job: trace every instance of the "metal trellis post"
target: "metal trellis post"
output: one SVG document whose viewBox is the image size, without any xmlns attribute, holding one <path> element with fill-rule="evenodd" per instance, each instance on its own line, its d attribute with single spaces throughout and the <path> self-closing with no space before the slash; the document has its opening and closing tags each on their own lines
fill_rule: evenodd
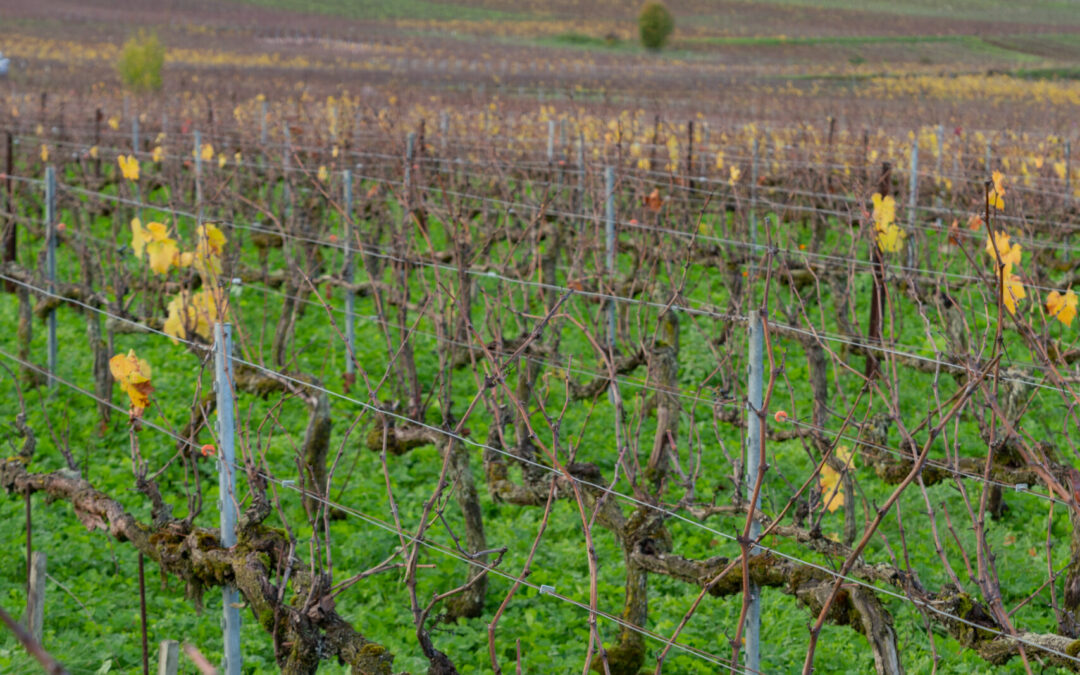
<svg viewBox="0 0 1080 675">
<path fill-rule="evenodd" d="M 56 234 L 56 183 L 55 168 L 49 165 L 46 169 L 45 183 L 46 193 L 46 271 L 50 293 L 56 293 L 56 271 L 57 267 Z M 47 366 L 50 377 L 49 382 L 50 388 L 55 388 L 58 356 L 57 345 L 57 320 L 55 307 L 49 311 L 47 324 L 48 346 Z"/>
<path fill-rule="evenodd" d="M 283 210 L 286 218 L 286 224 L 291 211 L 291 200 L 289 179 L 289 175 L 291 159 L 291 134 L 287 123 L 283 125 L 283 155 L 282 162 L 283 186 L 282 197 L 284 206 Z"/>
<path fill-rule="evenodd" d="M 1066 207 L 1070 207 L 1072 198 L 1071 175 L 1071 141 L 1066 139 L 1064 150 L 1064 171 L 1065 193 L 1065 203 Z"/>
<path fill-rule="evenodd" d="M 345 335 L 347 347 L 346 362 L 346 374 L 352 378 L 355 374 L 355 294 L 351 287 L 354 279 L 354 264 L 352 250 L 352 239 L 353 235 L 352 224 L 352 178 L 351 171 L 345 169 L 343 173 L 344 205 L 344 280 L 351 286 L 346 292 L 345 303 Z"/>
<path fill-rule="evenodd" d="M 233 371 L 231 361 L 231 323 L 214 323 L 214 356 L 215 374 L 214 385 L 216 394 L 217 410 L 219 497 L 221 543 L 226 549 L 235 546 L 238 515 L 238 499 L 236 494 L 235 457 L 234 441 L 235 437 L 233 393 Z M 223 586 L 223 623 L 224 655 L 223 672 L 227 675 L 240 675 L 242 668 L 242 658 L 240 646 L 240 634 L 239 593 L 234 583 Z"/>
<path fill-rule="evenodd" d="M 567 141 L 567 122 L 565 118 L 560 120 L 559 127 L 559 134 L 558 155 L 560 160 L 566 160 L 565 152 Z"/>
<path fill-rule="evenodd" d="M 941 195 L 944 149 L 944 128 L 942 124 L 938 124 L 936 131 L 937 151 L 935 175 L 936 173 L 936 183 L 934 187 L 934 206 L 937 211 L 936 226 L 940 228 L 942 221 L 940 209 L 942 205 Z"/>
<path fill-rule="evenodd" d="M 752 499 L 760 468 L 761 419 L 758 414 L 763 404 L 764 328 L 758 310 L 752 310 L 749 314 L 749 353 L 747 402 L 748 408 L 748 421 L 746 443 L 746 474 L 747 498 Z M 760 672 L 760 587 L 751 580 L 749 584 L 750 595 L 744 633 L 745 637 L 745 666 L 749 672 Z M 754 516 L 751 521 L 750 538 L 757 539 L 761 530 L 760 521 Z M 761 506 L 760 493 L 752 506 L 754 515 Z M 751 556 L 760 551 L 756 546 L 751 549 Z"/>
<path fill-rule="evenodd" d="M 578 202 L 576 206 L 578 213 L 584 214 L 585 190 L 585 147 L 583 132 L 579 132 L 577 143 L 577 166 L 578 170 L 577 183 L 577 198 Z"/>
<path fill-rule="evenodd" d="M 547 150 L 547 160 L 550 165 L 554 160 L 555 126 L 555 120 L 549 120 L 548 123 Z"/>
<path fill-rule="evenodd" d="M 750 286 L 750 299 L 754 299 L 754 282 L 756 271 L 755 259 L 758 254 L 758 232 L 756 212 L 757 187 L 758 177 L 759 141 L 755 136 L 752 146 L 751 171 L 750 198 L 750 209 L 748 219 L 751 242 L 751 250 L 748 279 Z"/>
<path fill-rule="evenodd" d="M 616 240 L 615 233 L 615 172 L 614 167 L 609 166 L 605 168 L 606 209 L 606 265 L 609 276 L 610 294 L 614 296 Z M 614 354 L 616 339 L 616 307 L 613 299 L 607 299 L 608 331 L 607 339 L 610 354 Z"/>
<path fill-rule="evenodd" d="M 201 224 L 203 216 L 201 173 L 202 169 L 201 134 L 199 130 L 195 130 L 193 135 L 194 143 L 195 181 L 195 186 L 197 214 L 198 223 Z"/>
<path fill-rule="evenodd" d="M 404 185 L 406 193 L 406 197 L 411 205 L 411 198 L 409 193 L 412 183 L 412 166 L 413 162 L 416 137 L 416 132 L 411 132 L 407 135 L 406 144 L 406 162 L 404 176 Z"/>
<path fill-rule="evenodd" d="M 260 112 L 261 127 L 260 132 L 260 144 L 265 146 L 268 141 L 268 103 L 264 100 L 261 101 Z"/>
<path fill-rule="evenodd" d="M 751 233 L 751 237 L 752 247 L 755 253 L 757 252 L 757 226 L 756 211 L 757 189 L 759 166 L 759 140 L 755 137 L 753 141 L 752 152 L 750 194 L 750 205 L 749 222 Z"/>
<path fill-rule="evenodd" d="M 908 235 L 911 237 L 906 248 L 907 264 L 909 268 L 915 268 L 915 259 L 914 240 L 913 236 L 916 217 L 918 181 L 918 163 L 919 165 L 918 140 L 912 146 L 910 169 L 909 184 L 908 221 Z"/>
<path fill-rule="evenodd" d="M 710 136 L 710 132 L 708 122 L 702 122 L 702 132 L 701 153 L 702 159 L 699 163 L 700 172 L 699 181 L 704 184 L 707 177 L 708 155 Z"/>
</svg>

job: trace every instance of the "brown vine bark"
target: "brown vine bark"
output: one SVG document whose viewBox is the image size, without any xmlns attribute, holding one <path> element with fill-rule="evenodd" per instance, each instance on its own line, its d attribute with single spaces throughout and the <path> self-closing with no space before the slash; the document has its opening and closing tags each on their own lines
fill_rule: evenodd
<svg viewBox="0 0 1080 675">
<path fill-rule="evenodd" d="M 266 527 L 257 522 L 247 522 L 239 534 L 237 545 L 230 549 L 221 548 L 216 531 L 197 528 L 186 530 L 176 520 L 159 527 L 143 523 L 125 511 L 122 505 L 73 472 L 32 473 L 28 471 L 29 457 L 21 456 L 0 460 L 0 487 L 10 494 L 45 493 L 50 499 L 67 502 L 86 528 L 106 530 L 117 542 L 127 542 L 161 567 L 162 571 L 184 580 L 196 598 L 204 589 L 233 583 L 238 587 L 260 627 L 275 635 L 276 659 L 283 673 L 294 675 L 314 674 L 324 658 L 339 658 L 356 675 L 390 675 L 393 656 L 383 646 L 364 637 L 336 612 L 326 577 L 311 573 L 305 563 L 287 562 L 291 544 L 282 531 Z M 284 595 L 273 581 L 272 571 L 287 563 L 292 569 L 293 597 L 309 600 L 285 602 L 278 599 Z"/>
</svg>

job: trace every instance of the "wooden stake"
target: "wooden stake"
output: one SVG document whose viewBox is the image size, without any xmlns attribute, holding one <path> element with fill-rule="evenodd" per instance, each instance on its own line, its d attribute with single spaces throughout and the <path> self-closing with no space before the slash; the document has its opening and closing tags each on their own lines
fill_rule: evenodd
<svg viewBox="0 0 1080 675">
<path fill-rule="evenodd" d="M 177 675 L 178 671 L 179 643 L 174 640 L 162 640 L 159 647 L 158 675 Z"/>
<path fill-rule="evenodd" d="M 25 624 L 29 632 L 38 643 L 42 643 L 45 593 L 47 581 L 46 573 L 47 565 L 47 555 L 43 552 L 33 552 L 31 557 L 29 583 L 29 588 Z"/>
</svg>

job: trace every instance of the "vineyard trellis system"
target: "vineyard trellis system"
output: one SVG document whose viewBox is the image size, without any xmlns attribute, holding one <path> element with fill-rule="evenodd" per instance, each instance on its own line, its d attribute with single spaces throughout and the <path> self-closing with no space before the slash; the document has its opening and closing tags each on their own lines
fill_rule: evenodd
<svg viewBox="0 0 1080 675">
<path fill-rule="evenodd" d="M 588 120 L 572 133 L 551 121 L 518 135 L 453 133 L 445 116 L 434 138 L 409 120 L 345 135 L 335 116 L 269 125 L 258 126 L 152 135 L 136 121 L 130 139 L 93 127 L 9 131 L 3 188 L 5 312 L 18 326 L 4 342 L 18 452 L 0 461 L 0 483 L 8 492 L 69 502 L 83 523 L 125 541 L 199 597 L 204 588 L 235 585 L 285 673 L 311 672 L 333 657 L 360 673 L 390 673 L 394 664 L 374 625 L 360 631 L 338 605 L 347 590 L 374 583 L 403 585 L 416 645 L 432 673 L 451 673 L 472 654 L 443 653 L 437 621 L 485 621 L 488 649 L 474 666 L 499 672 L 522 652 L 502 646 L 497 625 L 526 589 L 581 610 L 584 669 L 620 674 L 663 668 L 673 650 L 712 669 L 759 673 L 786 666 L 769 661 L 769 630 L 757 642 L 757 602 L 793 602 L 810 622 L 803 672 L 812 671 L 825 625 L 846 626 L 866 637 L 877 673 L 903 673 L 906 654 L 895 615 L 921 627 L 936 666 L 943 636 L 992 664 L 1047 664 L 1080 671 L 1080 480 L 1071 428 L 1077 424 L 1075 317 L 1074 207 L 1068 142 L 1015 186 L 983 138 L 951 139 L 952 167 L 944 167 L 945 135 L 896 139 L 794 130 L 728 129 L 720 141 L 702 140 L 688 123 L 683 145 L 668 143 L 677 127 L 658 118 L 632 138 L 605 139 Z M 47 384 L 95 402 L 102 425 L 127 428 L 136 496 L 106 494 L 63 442 L 50 457 L 31 425 L 23 388 Z M 1011 501 L 1030 515 L 1046 507 L 1045 578 L 1034 578 L 1034 554 L 1007 552 L 1027 573 L 1004 584 L 996 523 L 1008 517 Z M 334 558 L 336 521 L 350 518 L 389 535 L 375 565 L 344 572 Z M 581 539 L 580 558 L 545 576 L 566 585 L 531 581 L 553 525 Z M 154 356 L 152 402 L 142 406 L 109 359 L 128 350 Z M 219 469 L 237 476 L 235 544 L 202 507 L 231 495 L 208 478 Z M 235 403 L 205 392 L 211 381 L 235 394 L 236 460 L 224 453 L 232 436 L 209 421 Z M 212 329 L 229 323 L 236 350 L 211 378 Z M 392 481 L 393 463 L 436 464 L 422 490 Z M 691 590 L 679 607 L 650 608 L 650 583 Z M 709 603 L 731 600 L 731 622 L 721 627 L 694 620 Z M 541 510 L 534 532 L 508 531 L 509 509 Z M 33 318 L 50 321 L 44 367 Z M 132 396 L 132 407 L 113 401 L 116 378 Z M 1032 147 L 1021 140 L 1009 157 L 1027 157 Z M 928 548 L 932 555 L 913 565 L 911 550 Z M 210 223 L 222 238 L 210 256 Z M 507 582 L 501 600 L 491 579 Z"/>
</svg>

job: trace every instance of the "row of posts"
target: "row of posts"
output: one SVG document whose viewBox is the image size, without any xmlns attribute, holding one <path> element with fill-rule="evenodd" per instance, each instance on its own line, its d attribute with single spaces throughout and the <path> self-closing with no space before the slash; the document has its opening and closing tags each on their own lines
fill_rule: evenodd
<svg viewBox="0 0 1080 675">
<path fill-rule="evenodd" d="M 549 164 L 555 161 L 556 128 L 558 128 L 559 147 L 566 147 L 566 123 L 565 118 L 557 125 L 555 120 L 548 120 L 547 141 L 547 157 Z M 1063 145 L 1064 174 L 1062 179 L 1065 187 L 1064 199 L 1066 207 L 1070 206 L 1072 199 L 1071 176 L 1071 140 L 1065 139 Z M 759 139 L 755 137 L 753 141 L 751 169 L 751 191 L 753 200 L 758 180 Z M 268 104 L 264 99 L 260 104 L 260 141 L 262 145 L 268 144 L 268 125 L 269 113 Z M 941 177 L 944 152 L 944 125 L 938 124 L 935 133 L 938 151 L 937 156 L 936 175 Z M 918 142 L 912 146 L 911 165 L 911 208 L 914 213 L 915 185 L 917 179 L 918 157 Z M 140 129 L 138 115 L 131 115 L 131 142 L 133 150 L 139 147 Z M 448 114 L 444 111 L 440 116 L 439 126 L 442 148 L 445 153 L 449 122 Z M 984 171 L 988 177 L 992 171 L 992 146 L 988 139 L 985 145 Z M 196 176 L 201 170 L 199 152 L 201 148 L 200 132 L 195 130 Z M 290 131 L 287 124 L 282 126 L 286 150 L 290 145 Z M 704 124 L 702 130 L 704 137 L 703 143 L 707 146 L 709 137 L 709 126 Z M 282 162 L 285 173 L 289 170 L 289 158 L 287 150 Z M 579 141 L 579 164 L 583 166 L 583 141 Z M 129 116 L 129 102 L 125 96 L 124 111 L 125 118 Z M 958 173 L 956 164 L 958 157 L 954 156 L 953 173 Z M 163 113 L 162 129 L 167 127 L 166 118 Z M 286 180 L 285 190 L 286 202 L 289 187 Z M 935 199 L 935 207 L 940 206 L 940 201 Z M 755 216 L 752 211 L 750 217 L 752 223 Z M 699 180 L 706 180 L 703 174 Z"/>
<path fill-rule="evenodd" d="M 761 435 L 760 412 L 763 398 L 763 374 L 764 368 L 763 323 L 756 308 L 749 315 L 750 332 L 749 377 L 747 406 L 749 422 L 745 446 L 747 498 L 752 499 L 760 464 L 759 453 Z M 605 183 L 605 263 L 611 296 L 606 300 L 607 336 L 606 344 L 610 358 L 614 358 L 617 331 L 616 310 L 617 293 L 614 282 L 616 275 L 616 210 L 615 206 L 616 184 L 615 167 L 609 166 L 604 169 Z M 350 289 L 346 292 L 345 336 L 346 340 L 346 373 L 351 375 L 355 374 L 355 294 L 351 287 L 354 279 L 352 201 L 352 174 L 347 169 L 343 174 L 345 280 Z M 745 656 L 747 669 L 758 672 L 760 663 L 760 589 L 751 581 L 750 603 L 745 626 L 746 645 Z M 409 191 L 414 137 L 411 133 L 406 147 L 405 194 Z M 762 529 L 755 515 L 752 522 L 751 537 L 756 539 Z M 761 499 L 758 495 L 753 514 L 759 511 Z M 579 143 L 579 160 L 583 160 L 583 152 Z M 579 188 L 583 188 L 583 178 L 579 178 Z M 549 156 L 554 152 L 549 141 Z M 548 130 L 554 131 L 553 122 Z M 754 547 L 752 554 L 760 552 Z"/>
<path fill-rule="evenodd" d="M 1071 141 L 1065 138 L 1063 152 L 1064 175 L 1062 179 L 1065 187 L 1064 201 L 1067 208 L 1071 205 L 1072 199 L 1071 176 Z M 131 114 L 129 97 L 125 96 L 123 106 L 123 116 L 131 119 L 131 143 L 133 151 L 139 147 L 140 131 L 139 116 Z M 268 142 L 268 126 L 269 110 L 267 101 L 263 100 L 260 104 L 260 142 L 265 146 Z M 555 154 L 555 137 L 556 121 L 548 120 L 547 152 L 548 162 L 553 161 Z M 938 124 L 936 131 L 938 149 L 937 176 L 941 175 L 944 150 L 944 125 Z M 758 161 L 758 141 L 755 137 L 753 145 L 752 171 L 753 175 L 751 191 L 755 190 Z M 984 170 L 988 177 L 992 170 L 992 148 L 989 139 L 985 146 Z M 440 116 L 440 129 L 444 152 L 448 127 L 448 115 L 444 111 Z M 565 120 L 561 120 L 558 126 L 560 145 L 565 146 L 566 137 Z M 195 130 L 196 166 L 197 175 L 200 168 L 199 149 L 201 145 L 199 138 L 199 132 Z M 913 145 L 912 160 L 912 176 L 916 175 L 918 143 Z M 702 124 L 704 142 L 707 146 L 709 135 L 709 128 L 707 124 Z M 286 149 L 290 145 L 288 125 L 283 125 Z M 167 114 L 162 112 L 162 129 L 167 129 Z M 289 159 L 287 151 L 283 161 L 285 172 L 289 167 Z M 957 173 L 956 162 L 958 158 L 954 157 L 954 173 Z M 690 133 L 692 138 L 692 122 L 690 122 Z M 287 202 L 288 183 L 285 188 Z M 337 112 L 335 107 L 333 113 L 336 119 Z M 830 122 L 835 121 L 830 116 Z"/>
<path fill-rule="evenodd" d="M 231 325 L 218 323 L 214 329 L 215 385 L 218 400 L 219 476 L 219 509 L 221 516 L 222 546 L 235 546 L 237 515 L 231 353 Z M 763 323 L 756 309 L 749 314 L 748 428 L 745 448 L 747 497 L 751 498 L 759 469 L 760 419 L 757 412 L 762 404 L 763 362 Z M 354 280 L 353 241 L 353 178 L 350 170 L 343 172 L 345 281 L 350 287 L 346 295 L 346 316 L 345 335 L 348 353 L 346 373 L 355 377 L 355 293 L 351 287 Z M 223 592 L 224 672 L 228 675 L 239 674 L 241 665 L 239 600 L 236 586 L 225 586 Z M 45 178 L 46 204 L 46 270 L 49 293 L 56 293 L 56 170 L 49 165 Z M 615 167 L 605 167 L 605 198 L 606 272 L 614 281 L 616 256 Z M 751 595 L 746 628 L 746 667 L 756 671 L 759 665 L 760 591 L 751 581 Z M 49 387 L 55 389 L 58 352 L 56 308 L 47 314 Z M 918 143 L 912 146 L 909 180 L 908 228 L 914 228 L 917 207 Z M 195 198 L 200 224 L 203 216 L 201 133 L 196 130 L 194 136 Z M 616 300 L 612 284 L 612 297 L 607 300 L 607 347 L 614 355 L 616 330 Z M 752 204 L 756 204 L 759 163 L 759 143 L 753 139 L 750 192 Z M 407 143 L 405 169 L 405 190 L 410 188 L 415 134 L 410 134 Z M 748 216 L 752 251 L 758 253 L 756 209 L 751 208 Z M 550 120 L 548 128 L 548 158 L 554 161 L 556 123 Z M 1071 143 L 1065 140 L 1065 181 L 1069 200 Z M 937 132 L 938 153 L 937 172 L 940 176 L 944 144 L 944 129 L 939 125 Z M 136 116 L 132 121 L 132 144 L 138 148 L 139 124 Z M 261 136 L 265 144 L 267 138 L 266 105 L 263 101 Z M 584 165 L 584 143 L 578 139 L 578 162 Z M 992 159 L 988 142 L 985 169 L 989 175 Z M 440 129 L 445 140 L 447 121 L 445 114 L 440 118 Z M 751 531 L 753 538 L 760 532 L 760 523 L 754 518 Z M 914 267 L 914 247 L 908 246 L 908 265 Z M 282 168 L 288 172 L 290 155 L 286 151 Z M 584 171 L 578 177 L 578 188 L 583 191 Z M 285 125 L 286 148 L 289 144 L 289 129 Z"/>
</svg>

